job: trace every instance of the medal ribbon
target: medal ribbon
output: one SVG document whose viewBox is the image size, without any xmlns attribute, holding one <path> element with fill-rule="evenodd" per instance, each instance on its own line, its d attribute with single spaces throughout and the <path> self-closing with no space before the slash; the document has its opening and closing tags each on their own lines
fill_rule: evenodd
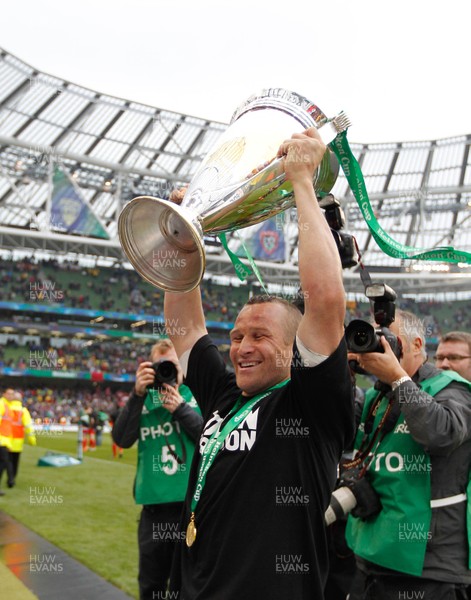
<svg viewBox="0 0 471 600">
<path fill-rule="evenodd" d="M 205 484 L 207 474 L 215 459 L 219 451 L 224 444 L 227 438 L 243 421 L 257 404 L 274 390 L 284 386 L 290 381 L 288 379 L 271 387 L 265 391 L 257 395 L 247 403 L 241 405 L 244 397 L 240 396 L 230 414 L 230 418 L 220 431 L 219 426 L 209 439 L 203 451 L 200 461 L 196 485 L 191 504 L 191 512 L 194 513 Z"/>
<path fill-rule="evenodd" d="M 403 245 L 390 237 L 388 233 L 382 229 L 375 216 L 369 198 L 361 169 L 350 148 L 346 135 L 346 130 L 337 135 L 335 139 L 329 144 L 330 149 L 334 152 L 342 168 L 362 214 L 368 226 L 373 237 L 380 248 L 387 254 L 395 258 L 408 259 L 414 259 L 455 263 L 461 262 L 471 264 L 471 253 L 457 250 L 450 246 L 443 246 L 432 249 L 427 249 Z"/>
</svg>

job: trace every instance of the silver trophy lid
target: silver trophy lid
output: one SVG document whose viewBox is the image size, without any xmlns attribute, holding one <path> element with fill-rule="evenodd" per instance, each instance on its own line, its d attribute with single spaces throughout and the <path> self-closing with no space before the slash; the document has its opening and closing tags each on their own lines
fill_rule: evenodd
<svg viewBox="0 0 471 600">
<path fill-rule="evenodd" d="M 281 88 L 267 88 L 251 96 L 238 107 L 234 112 L 231 119 L 231 124 L 247 111 L 265 108 L 272 108 L 287 112 L 298 120 L 306 128 L 314 126 L 319 128 L 329 121 L 328 118 L 319 107 L 300 94 Z"/>
</svg>

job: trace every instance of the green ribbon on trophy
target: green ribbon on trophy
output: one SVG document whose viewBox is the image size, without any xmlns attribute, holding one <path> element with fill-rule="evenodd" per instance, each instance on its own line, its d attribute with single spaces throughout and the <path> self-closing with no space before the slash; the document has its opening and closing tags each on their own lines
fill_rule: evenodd
<svg viewBox="0 0 471 600">
<path fill-rule="evenodd" d="M 376 243 L 387 254 L 395 258 L 408 259 L 415 259 L 456 263 L 471 263 L 471 253 L 457 250 L 450 246 L 428 249 L 406 246 L 393 239 L 379 224 L 372 209 L 361 169 L 351 150 L 346 135 L 348 131 L 344 131 L 336 136 L 329 146 L 336 156 L 354 195 L 358 205 Z"/>
<path fill-rule="evenodd" d="M 337 135 L 335 139 L 329 144 L 330 149 L 334 152 L 349 184 L 357 203 L 374 239 L 383 252 L 395 258 L 459 263 L 459 262 L 471 264 L 471 253 L 457 250 L 450 246 L 444 246 L 432 249 L 426 249 L 403 245 L 392 238 L 379 224 L 373 211 L 368 195 L 363 175 L 359 164 L 352 152 L 347 139 L 347 129 Z M 237 255 L 229 250 L 225 233 L 221 234 L 219 238 L 233 264 L 239 279 L 245 280 L 250 273 L 250 268 L 242 263 Z M 248 260 L 257 278 L 266 292 L 261 276 L 253 258 L 240 237 L 241 243 Z"/>
<path fill-rule="evenodd" d="M 248 277 L 253 272 L 257 278 L 264 292 L 268 295 L 268 292 L 265 286 L 260 272 L 251 254 L 240 235 L 236 232 L 242 247 L 250 264 L 251 268 L 243 264 L 239 257 L 229 249 L 226 234 L 222 233 L 218 236 L 221 243 L 229 257 L 233 265 L 237 275 L 241 281 L 245 281 Z"/>
</svg>

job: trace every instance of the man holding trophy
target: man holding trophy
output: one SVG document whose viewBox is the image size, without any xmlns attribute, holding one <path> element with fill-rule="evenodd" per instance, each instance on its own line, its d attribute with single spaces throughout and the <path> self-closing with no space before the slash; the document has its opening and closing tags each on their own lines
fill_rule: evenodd
<svg viewBox="0 0 471 600">
<path fill-rule="evenodd" d="M 282 143 L 278 151 L 287 179 L 292 183 L 298 214 L 299 226 L 299 270 L 305 305 L 304 315 L 286 301 L 266 296 L 253 299 L 241 309 L 231 333 L 231 359 L 236 373 L 231 373 L 207 333 L 199 288 L 183 294 L 167 292 L 165 298 L 165 320 L 179 325 L 169 332 L 186 374 L 186 381 L 202 409 L 205 424 L 192 467 L 184 513 L 186 539 L 176 560 L 172 589 L 180 591 L 180 600 L 284 599 L 321 599 L 327 570 L 327 552 L 323 518 L 336 478 L 337 463 L 353 432 L 353 406 L 343 331 L 345 305 L 341 266 L 337 248 L 317 200 L 313 185 L 313 174 L 322 159 L 325 147 L 316 129 L 312 127 Z"/>
<path fill-rule="evenodd" d="M 353 437 L 353 402 L 344 333 L 345 302 L 340 254 L 318 200 L 330 192 L 338 173 L 339 164 L 320 136 L 317 129 L 332 124 L 337 134 L 349 127 L 342 114 L 330 120 L 318 107 L 300 95 L 278 88 L 271 88 L 250 98 L 238 108 L 217 147 L 205 158 L 190 184 L 180 204 L 146 196 L 133 199 L 123 208 L 118 225 L 120 241 L 131 263 L 145 280 L 166 291 L 164 304 L 165 322 L 185 375 L 185 382 L 199 404 L 205 425 L 194 454 L 182 519 L 185 537 L 176 553 L 169 591 L 181 600 L 309 600 L 322 600 L 328 565 L 324 515 L 335 484 L 340 456 Z M 251 298 L 239 313 L 232 331 L 230 357 L 235 371 L 229 370 L 207 331 L 199 286 L 205 267 L 204 235 L 224 234 L 260 222 L 292 206 L 297 205 L 299 274 L 304 302 L 304 314 L 287 301 L 267 295 Z M 233 258 L 237 273 L 245 266 Z"/>
</svg>

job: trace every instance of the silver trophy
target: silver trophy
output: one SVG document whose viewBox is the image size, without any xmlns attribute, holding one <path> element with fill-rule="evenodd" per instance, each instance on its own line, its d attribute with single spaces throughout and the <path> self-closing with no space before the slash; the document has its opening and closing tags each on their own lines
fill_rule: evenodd
<svg viewBox="0 0 471 600">
<path fill-rule="evenodd" d="M 158 288 L 173 292 L 188 292 L 197 287 L 203 276 L 206 262 L 203 236 L 233 231 L 259 223 L 295 205 L 292 185 L 286 178 L 283 168 L 283 160 L 275 158 L 280 145 L 293 134 L 314 126 L 318 129 L 328 125 L 329 132 L 322 136 L 325 143 L 331 141 L 336 133 L 348 128 L 348 120 L 343 113 L 330 120 L 317 106 L 298 94 L 279 88 L 271 88 L 251 97 L 235 111 L 229 127 L 219 139 L 215 148 L 206 157 L 191 181 L 181 205 L 165 200 L 148 196 L 140 196 L 130 201 L 121 212 L 118 223 L 120 243 L 130 262 L 143 278 Z M 328 148 L 314 175 L 313 183 L 317 196 L 321 197 L 330 192 L 337 178 L 339 166 L 334 154 Z"/>
</svg>

